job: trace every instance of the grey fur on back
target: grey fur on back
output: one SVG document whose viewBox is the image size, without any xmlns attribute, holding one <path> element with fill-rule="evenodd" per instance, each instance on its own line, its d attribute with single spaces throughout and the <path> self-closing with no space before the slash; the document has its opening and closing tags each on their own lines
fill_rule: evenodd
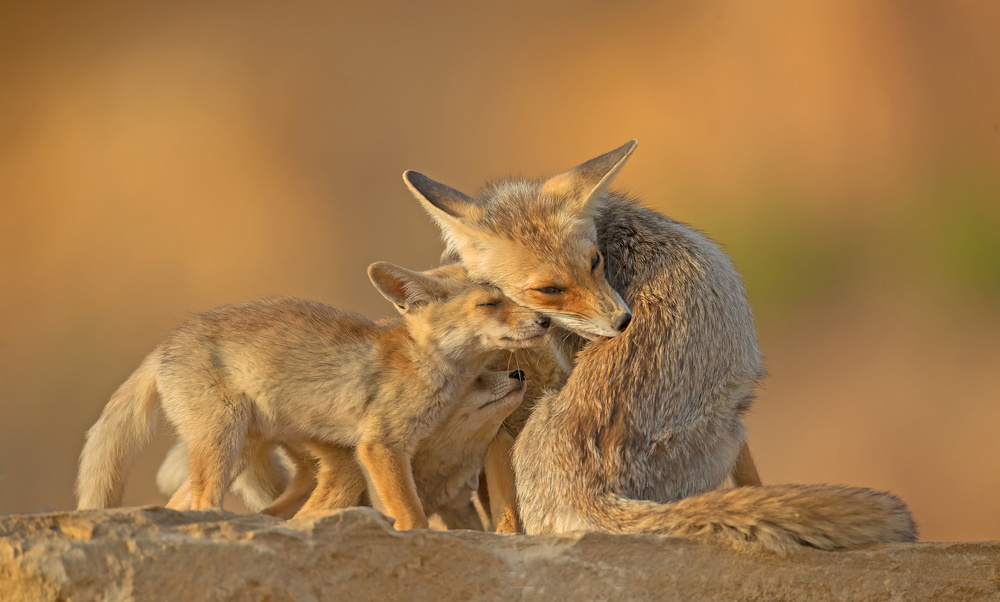
<svg viewBox="0 0 1000 602">
<path fill-rule="evenodd" d="M 612 196 L 600 203 L 597 219 L 598 243 L 607 263 L 605 276 L 633 311 L 633 321 L 623 335 L 590 343 L 577 355 L 575 368 L 561 391 L 540 401 L 517 441 L 514 454 L 522 518 L 529 533 L 601 527 L 587 519 L 587 502 L 592 496 L 586 491 L 564 491 L 565 487 L 613 491 L 627 498 L 668 502 L 712 489 L 725 482 L 745 438 L 741 418 L 752 402 L 754 382 L 764 374 L 752 316 L 742 283 L 734 267 L 716 245 L 691 228 L 643 208 L 630 199 Z"/>
</svg>

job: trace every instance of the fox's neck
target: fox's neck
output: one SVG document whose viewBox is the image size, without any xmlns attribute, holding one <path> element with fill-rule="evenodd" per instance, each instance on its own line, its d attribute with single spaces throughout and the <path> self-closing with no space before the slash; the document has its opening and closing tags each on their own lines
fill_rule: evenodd
<svg viewBox="0 0 1000 602">
<path fill-rule="evenodd" d="M 409 360 L 419 374 L 436 388 L 443 388 L 453 383 L 465 388 L 480 373 L 496 352 L 483 349 L 478 345 L 449 338 L 447 333 L 443 336 L 429 336 L 407 330 L 408 350 L 399 350 L 407 354 Z M 407 329 L 405 321 L 401 321 L 397 327 Z"/>
</svg>

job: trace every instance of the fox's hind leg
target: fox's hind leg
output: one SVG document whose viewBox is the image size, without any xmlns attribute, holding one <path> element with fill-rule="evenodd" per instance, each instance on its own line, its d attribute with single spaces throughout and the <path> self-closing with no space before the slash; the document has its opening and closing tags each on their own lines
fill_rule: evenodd
<svg viewBox="0 0 1000 602">
<path fill-rule="evenodd" d="M 362 441 L 358 448 L 358 461 L 364 468 L 373 503 L 377 508 L 395 519 L 396 530 L 428 529 L 428 521 L 417 493 L 411 466 L 412 456 L 400 449 L 395 449 L 381 444 Z"/>
<path fill-rule="evenodd" d="M 362 471 L 355 457 L 353 448 L 311 441 L 307 446 L 309 450 L 319 461 L 319 467 L 316 476 L 316 486 L 312 494 L 295 516 L 297 518 L 327 514 L 334 510 L 357 505 L 366 485 Z"/>
<path fill-rule="evenodd" d="M 190 510 L 192 501 L 191 494 L 191 481 L 188 477 L 171 497 L 165 508 L 182 511 Z"/>
<path fill-rule="evenodd" d="M 295 472 L 284 491 L 273 502 L 263 509 L 261 513 L 288 519 L 293 517 L 302 507 L 316 487 L 316 481 L 317 463 L 309 454 L 295 446 L 284 444 L 284 450 L 295 466 Z"/>
<path fill-rule="evenodd" d="M 221 508 L 224 496 L 232 481 L 232 477 L 242 469 L 242 451 L 246 438 L 250 416 L 248 399 L 240 395 L 215 405 L 215 411 L 210 415 L 200 417 L 205 421 L 199 425 L 201 432 L 191 432 L 190 428 L 182 430 L 180 434 L 188 442 L 189 456 L 189 480 L 191 488 L 191 509 Z"/>
</svg>

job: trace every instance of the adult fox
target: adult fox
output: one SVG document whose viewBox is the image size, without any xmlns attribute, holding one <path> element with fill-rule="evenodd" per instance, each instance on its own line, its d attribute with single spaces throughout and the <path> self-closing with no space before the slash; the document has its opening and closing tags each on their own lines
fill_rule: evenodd
<svg viewBox="0 0 1000 602">
<path fill-rule="evenodd" d="M 560 391 L 541 397 L 513 445 L 518 505 L 527 534 L 596 530 L 617 533 L 653 533 L 711 537 L 754 543 L 781 552 L 799 544 L 828 549 L 916 539 L 916 527 L 905 505 L 893 495 L 866 489 L 813 485 L 750 486 L 724 491 L 715 489 L 742 467 L 751 467 L 742 418 L 753 400 L 756 382 L 764 373 L 752 315 L 739 274 L 719 247 L 696 230 L 641 206 L 629 195 L 609 192 L 609 185 L 636 147 L 635 140 L 547 180 L 506 179 L 491 184 L 475 199 L 413 171 L 404 172 L 404 180 L 444 234 L 449 253 L 462 260 L 471 278 L 491 282 L 517 303 L 543 312 L 567 333 L 563 350 L 574 369 Z"/>
</svg>

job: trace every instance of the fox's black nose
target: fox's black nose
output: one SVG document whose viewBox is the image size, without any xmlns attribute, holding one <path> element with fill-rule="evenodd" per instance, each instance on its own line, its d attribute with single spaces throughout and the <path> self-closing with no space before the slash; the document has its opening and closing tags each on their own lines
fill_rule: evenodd
<svg viewBox="0 0 1000 602">
<path fill-rule="evenodd" d="M 525 376 L 523 370 L 516 370 L 509 373 L 509 377 L 517 380 L 523 383 L 525 380 Z"/>
<path fill-rule="evenodd" d="M 619 332 L 623 332 L 627 328 L 631 321 L 632 317 L 631 313 L 624 313 L 617 318 L 615 322 L 614 326 Z"/>
<path fill-rule="evenodd" d="M 536 320 L 537 325 L 542 328 L 547 328 L 550 326 L 551 322 L 550 318 L 546 317 L 542 317 Z"/>
</svg>

